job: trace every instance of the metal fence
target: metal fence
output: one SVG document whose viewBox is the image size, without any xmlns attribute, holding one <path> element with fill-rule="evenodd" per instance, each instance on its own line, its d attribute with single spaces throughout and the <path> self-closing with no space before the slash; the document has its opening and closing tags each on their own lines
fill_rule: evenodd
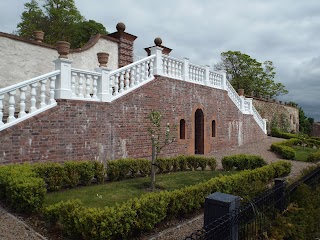
<svg viewBox="0 0 320 240">
<path fill-rule="evenodd" d="M 282 212 L 290 202 L 290 198 L 297 188 L 297 187 L 303 183 L 309 185 L 318 182 L 320 178 L 320 167 L 318 167 L 300 179 L 289 186 L 286 187 L 284 179 L 275 179 L 275 186 L 271 189 L 267 190 L 257 197 L 235 209 L 229 212 L 223 216 L 215 220 L 201 229 L 193 233 L 184 239 L 189 240 L 194 240 L 199 239 L 204 240 L 208 239 L 217 240 L 239 240 L 237 239 L 248 240 L 267 239 L 266 234 L 273 220 L 278 212 Z"/>
</svg>

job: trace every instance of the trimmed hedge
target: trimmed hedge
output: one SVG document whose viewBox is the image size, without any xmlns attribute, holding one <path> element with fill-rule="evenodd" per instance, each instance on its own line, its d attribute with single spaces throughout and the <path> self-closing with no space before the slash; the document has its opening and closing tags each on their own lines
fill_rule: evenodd
<svg viewBox="0 0 320 240">
<path fill-rule="evenodd" d="M 14 164 L 10 165 L 0 166 L 0 198 L 6 202 L 14 211 L 21 212 L 29 213 L 34 212 L 41 208 L 46 192 L 45 183 L 43 179 L 39 178 L 32 168 L 30 164 Z"/>
<path fill-rule="evenodd" d="M 297 134 L 283 132 L 276 128 L 272 128 L 271 131 L 271 136 L 280 138 L 289 139 L 293 138 L 297 138 L 300 136 Z"/>
<path fill-rule="evenodd" d="M 200 208 L 204 205 L 204 198 L 211 193 L 218 191 L 226 193 L 230 193 L 244 197 L 251 196 L 262 190 L 269 181 L 276 177 L 280 177 L 289 173 L 291 168 L 291 163 L 284 161 L 280 161 L 254 170 L 246 170 L 233 175 L 217 177 L 198 184 L 169 192 L 168 191 L 156 192 L 143 195 L 139 198 L 132 199 L 122 204 L 113 207 L 97 208 L 85 208 L 79 200 L 73 200 L 52 205 L 44 209 L 44 215 L 48 224 L 53 225 L 58 224 L 62 229 L 64 234 L 75 239 L 131 239 L 140 232 L 150 230 L 158 223 L 165 219 L 192 212 Z"/>
<path fill-rule="evenodd" d="M 216 166 L 216 162 L 215 158 L 211 157 L 210 158 L 201 156 L 188 156 L 178 155 L 180 156 L 165 158 L 158 158 L 156 162 L 157 170 L 158 173 L 192 170 L 196 170 L 198 169 L 205 170 L 207 167 L 212 170 L 215 170 Z M 107 168 L 107 176 L 110 181 L 121 180 L 127 177 L 135 177 L 138 175 L 142 176 L 146 175 L 150 175 L 151 169 L 151 164 L 150 160 L 144 159 L 120 159 L 108 161 Z"/>
<path fill-rule="evenodd" d="M 319 152 L 315 152 L 310 154 L 307 159 L 308 162 L 316 162 L 320 161 L 320 150 Z"/>
<path fill-rule="evenodd" d="M 300 144 L 302 143 L 301 140 L 293 138 L 291 139 L 279 142 L 273 143 L 270 148 L 271 148 L 272 151 L 278 153 L 281 157 L 285 159 L 294 160 L 295 158 L 295 152 L 293 148 L 290 147 L 294 145 Z"/>
<path fill-rule="evenodd" d="M 222 165 L 224 169 L 228 171 L 234 169 L 238 170 L 253 169 L 267 165 L 266 161 L 260 156 L 255 155 L 243 154 L 237 154 L 239 155 L 235 155 L 223 157 L 222 161 Z"/>
</svg>

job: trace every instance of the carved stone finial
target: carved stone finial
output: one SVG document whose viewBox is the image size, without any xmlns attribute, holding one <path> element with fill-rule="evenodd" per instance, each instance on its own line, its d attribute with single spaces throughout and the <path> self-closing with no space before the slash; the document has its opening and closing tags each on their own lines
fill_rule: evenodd
<svg viewBox="0 0 320 240">
<path fill-rule="evenodd" d="M 119 22 L 116 26 L 117 31 L 120 32 L 124 32 L 126 28 L 125 24 L 121 22 Z"/>
<path fill-rule="evenodd" d="M 156 37 L 158 38 L 155 38 L 154 42 L 156 45 L 157 46 L 161 46 L 162 42 L 162 39 L 160 37 Z"/>
</svg>

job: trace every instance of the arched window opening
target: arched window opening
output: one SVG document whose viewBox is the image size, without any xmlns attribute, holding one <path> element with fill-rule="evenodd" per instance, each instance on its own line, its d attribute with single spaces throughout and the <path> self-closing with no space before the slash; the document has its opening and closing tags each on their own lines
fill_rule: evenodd
<svg viewBox="0 0 320 240">
<path fill-rule="evenodd" d="M 186 120 L 182 119 L 180 121 L 180 139 L 185 139 L 185 121 Z"/>
<path fill-rule="evenodd" d="M 212 137 L 216 137 L 216 124 L 215 120 L 212 120 Z"/>
</svg>

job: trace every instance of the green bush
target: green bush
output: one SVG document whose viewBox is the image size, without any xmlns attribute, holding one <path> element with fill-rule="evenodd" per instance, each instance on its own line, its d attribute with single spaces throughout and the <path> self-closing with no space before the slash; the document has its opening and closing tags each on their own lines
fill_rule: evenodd
<svg viewBox="0 0 320 240">
<path fill-rule="evenodd" d="M 222 159 L 222 165 L 224 169 L 228 171 L 231 170 L 235 169 L 238 170 L 253 169 L 267 165 L 267 164 L 263 158 L 259 156 L 253 155 L 243 154 L 239 154 L 237 155 L 227 156 Z"/>
<path fill-rule="evenodd" d="M 271 150 L 274 152 L 278 153 L 281 157 L 285 159 L 294 160 L 295 158 L 295 151 L 290 146 L 294 145 L 294 143 L 300 141 L 297 139 L 289 139 L 291 140 L 287 140 L 280 142 L 273 143 L 271 146 Z"/>
<path fill-rule="evenodd" d="M 271 131 L 271 136 L 280 138 L 289 139 L 294 138 L 298 138 L 299 135 L 297 134 L 289 133 L 280 131 L 280 130 L 276 128 L 272 128 Z"/>
<path fill-rule="evenodd" d="M 106 171 L 103 163 L 97 161 L 93 161 L 94 174 L 94 178 L 98 181 L 96 182 L 101 184 L 104 183 L 106 176 Z"/>
<path fill-rule="evenodd" d="M 319 152 L 315 152 L 310 154 L 307 159 L 308 162 L 316 162 L 320 161 L 320 150 Z"/>
<path fill-rule="evenodd" d="M 64 173 L 65 171 L 64 181 L 66 184 L 66 185 L 71 187 L 72 188 L 76 187 L 80 182 L 80 176 L 78 168 L 78 164 L 76 162 L 72 161 L 69 161 L 64 163 Z"/>
<path fill-rule="evenodd" d="M 63 185 L 64 175 L 64 169 L 62 164 L 47 162 L 49 163 L 44 163 L 34 164 L 33 167 L 34 170 L 38 175 L 40 177 L 44 180 L 46 184 L 46 188 L 51 191 L 57 191 L 61 189 Z"/>
<path fill-rule="evenodd" d="M 250 196 L 260 191 L 273 178 L 285 175 L 290 172 L 291 164 L 285 161 L 281 161 L 253 170 L 245 170 L 237 174 L 210 179 L 209 181 L 186 187 L 182 189 L 171 191 L 154 192 L 142 196 L 142 197 L 129 200 L 121 205 L 101 209 L 95 208 L 85 208 L 80 205 L 78 201 L 74 202 L 59 203 L 48 207 L 43 210 L 49 224 L 56 224 L 62 227 L 65 234 L 70 237 L 76 237 L 82 236 L 83 239 L 133 239 L 132 235 L 152 229 L 158 223 L 167 218 L 171 218 L 182 214 L 191 213 L 195 210 L 200 209 L 204 204 L 204 198 L 213 192 L 219 191 L 225 193 L 236 194 L 243 197 Z"/>
<path fill-rule="evenodd" d="M 0 166 L 0 187 L 1 197 L 14 211 L 26 213 L 34 212 L 41 208 L 43 203 L 44 197 L 46 192 L 45 183 L 43 179 L 37 176 L 37 175 L 33 170 L 30 164 L 10 164 L 12 165 Z"/>
<path fill-rule="evenodd" d="M 80 177 L 79 179 L 81 184 L 85 185 L 87 186 L 91 184 L 93 177 L 94 179 L 95 171 L 93 162 L 89 161 L 79 161 L 81 162 L 76 162 L 78 172 Z"/>
</svg>

